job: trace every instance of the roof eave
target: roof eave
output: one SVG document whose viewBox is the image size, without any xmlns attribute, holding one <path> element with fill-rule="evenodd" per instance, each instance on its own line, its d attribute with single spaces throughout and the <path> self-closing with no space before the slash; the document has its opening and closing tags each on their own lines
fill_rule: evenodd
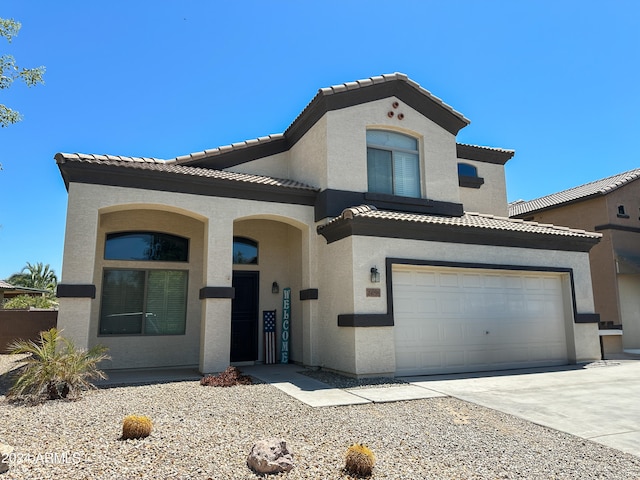
<svg viewBox="0 0 640 480">
<path fill-rule="evenodd" d="M 545 234 L 519 231 L 509 231 L 458 225 L 436 224 L 427 224 L 391 219 L 372 218 L 361 216 L 357 216 L 350 219 L 340 218 L 318 228 L 318 233 L 325 237 L 328 244 L 350 236 L 365 236 L 408 239 L 463 244 L 488 245 L 493 246 L 568 251 L 587 252 L 600 241 L 601 237 Z"/>
</svg>

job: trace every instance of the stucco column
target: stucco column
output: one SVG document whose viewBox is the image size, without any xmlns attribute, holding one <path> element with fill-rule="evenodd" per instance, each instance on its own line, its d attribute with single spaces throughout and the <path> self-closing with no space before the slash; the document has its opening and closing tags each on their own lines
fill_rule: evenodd
<svg viewBox="0 0 640 480">
<path fill-rule="evenodd" d="M 94 271 L 99 213 L 93 205 L 94 201 L 86 196 L 90 193 L 89 189 L 78 188 L 76 184 L 70 183 L 69 190 L 62 273 L 60 284 L 66 286 L 79 286 L 90 287 L 94 285 Z M 64 336 L 73 341 L 78 348 L 89 348 L 90 322 L 93 298 L 85 293 L 79 295 L 71 292 L 70 296 L 63 296 L 59 298 L 58 329 L 64 330 Z"/>
<path fill-rule="evenodd" d="M 231 327 L 231 304 L 233 295 L 232 284 L 233 226 L 233 219 L 225 217 L 219 218 L 224 212 L 216 212 L 209 217 L 205 229 L 205 244 L 203 276 L 203 284 L 201 292 L 202 311 L 200 341 L 200 355 L 199 368 L 202 373 L 210 373 L 222 371 L 229 366 L 230 361 Z"/>
</svg>

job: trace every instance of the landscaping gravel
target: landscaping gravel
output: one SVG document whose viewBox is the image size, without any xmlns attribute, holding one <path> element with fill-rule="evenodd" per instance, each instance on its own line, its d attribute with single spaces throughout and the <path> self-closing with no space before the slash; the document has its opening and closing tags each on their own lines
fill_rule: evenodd
<svg viewBox="0 0 640 480">
<path fill-rule="evenodd" d="M 313 408 L 299 402 L 267 384 L 230 387 L 204 387 L 194 381 L 111 388 L 88 392 L 78 401 L 49 401 L 34 407 L 8 403 L 0 389 L 0 442 L 14 447 L 10 469 L 0 479 L 260 479 L 247 468 L 246 458 L 254 442 L 264 437 L 282 437 L 293 454 L 296 467 L 289 473 L 269 477 L 292 479 L 350 479 L 342 470 L 345 450 L 353 442 L 365 442 L 377 456 L 372 479 L 640 479 L 640 458 L 481 407 L 451 398 L 437 398 L 404 402 Z M 144 440 L 120 440 L 122 420 L 128 414 L 147 415 L 154 421 L 152 435 Z M 12 359 L 0 355 L 0 374 L 13 365 Z"/>
</svg>

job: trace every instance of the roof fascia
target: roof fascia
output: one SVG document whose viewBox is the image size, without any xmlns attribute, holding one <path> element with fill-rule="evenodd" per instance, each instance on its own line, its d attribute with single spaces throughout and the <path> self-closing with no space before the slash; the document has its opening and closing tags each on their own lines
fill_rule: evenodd
<svg viewBox="0 0 640 480">
<path fill-rule="evenodd" d="M 325 237 L 328 244 L 350 236 L 365 236 L 408 239 L 452 243 L 526 248 L 548 250 L 587 252 L 601 240 L 597 238 L 592 238 L 556 235 L 548 235 L 516 231 L 507 231 L 441 224 L 419 224 L 395 220 L 361 217 L 355 217 L 351 219 L 340 219 L 323 226 L 318 227 L 318 233 Z"/>
<path fill-rule="evenodd" d="M 462 144 L 457 143 L 456 146 L 457 158 L 477 161 L 481 162 L 502 165 L 506 164 L 514 155 L 516 153 L 512 151 L 502 151 L 470 145 Z"/>
<path fill-rule="evenodd" d="M 89 164 L 83 163 L 68 162 L 58 165 L 67 185 L 72 182 L 132 188 L 218 197 L 245 199 L 271 202 L 315 206 L 317 192 L 311 190 L 260 184 L 223 179 L 183 175 L 167 172 L 148 170 L 142 172 L 137 169 L 108 165 Z"/>
</svg>

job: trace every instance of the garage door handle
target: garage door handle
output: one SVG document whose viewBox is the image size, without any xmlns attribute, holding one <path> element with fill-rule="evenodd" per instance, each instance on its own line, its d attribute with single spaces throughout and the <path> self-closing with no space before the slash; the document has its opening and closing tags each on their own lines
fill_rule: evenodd
<svg viewBox="0 0 640 480">
<path fill-rule="evenodd" d="M 485 331 L 486 336 L 487 335 L 491 333 L 489 331 Z"/>
</svg>

